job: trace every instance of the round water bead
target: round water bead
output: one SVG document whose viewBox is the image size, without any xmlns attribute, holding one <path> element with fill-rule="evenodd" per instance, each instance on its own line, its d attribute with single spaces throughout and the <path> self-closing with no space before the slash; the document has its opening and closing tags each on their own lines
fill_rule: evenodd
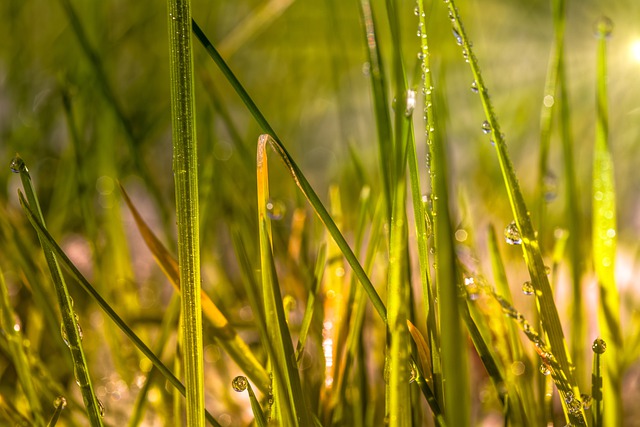
<svg viewBox="0 0 640 427">
<path fill-rule="evenodd" d="M 281 220 L 284 216 L 286 212 L 286 208 L 285 204 L 281 201 L 272 199 L 269 199 L 266 204 L 267 213 L 268 217 L 272 220 Z"/>
<path fill-rule="evenodd" d="M 16 153 L 16 156 L 12 159 L 10 164 L 10 168 L 13 173 L 19 173 L 22 171 L 28 172 L 25 163 L 22 158 L 18 155 Z"/>
<path fill-rule="evenodd" d="M 551 374 L 551 371 L 547 364 L 543 363 L 542 363 L 539 368 L 540 372 L 541 373 L 545 376 L 547 376 Z"/>
<path fill-rule="evenodd" d="M 57 408 L 62 408 L 62 409 L 66 408 L 67 404 L 67 402 L 66 398 L 62 396 L 58 396 L 54 401 L 54 407 Z"/>
<path fill-rule="evenodd" d="M 597 20 L 595 24 L 595 35 L 598 37 L 603 37 L 607 38 L 611 35 L 613 28 L 613 23 L 611 19 L 605 16 L 603 16 Z"/>
<path fill-rule="evenodd" d="M 505 228 L 504 232 L 505 240 L 508 244 L 513 245 L 518 245 L 522 243 L 520 232 L 514 220 L 508 224 Z"/>
<path fill-rule="evenodd" d="M 593 343 L 592 345 L 592 349 L 594 353 L 599 354 L 603 354 L 606 350 L 607 345 L 605 341 L 601 338 L 597 338 Z"/>
<path fill-rule="evenodd" d="M 484 134 L 489 134 L 491 131 L 491 127 L 490 123 L 486 120 L 482 122 L 482 130 Z"/>
<path fill-rule="evenodd" d="M 531 282 L 529 281 L 525 281 L 522 286 L 522 290 L 524 294 L 529 296 L 534 294 L 534 288 Z"/>
<path fill-rule="evenodd" d="M 242 392 L 246 390 L 248 386 L 248 382 L 246 377 L 244 376 L 236 376 L 232 381 L 232 388 L 237 392 Z"/>
</svg>

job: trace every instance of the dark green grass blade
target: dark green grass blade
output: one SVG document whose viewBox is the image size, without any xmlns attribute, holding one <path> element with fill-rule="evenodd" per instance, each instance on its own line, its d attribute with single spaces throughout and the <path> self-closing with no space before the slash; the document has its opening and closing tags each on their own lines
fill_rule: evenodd
<svg viewBox="0 0 640 427">
<path fill-rule="evenodd" d="M 56 242 L 32 211 L 21 193 L 20 194 L 20 202 L 27 217 L 30 222 L 44 241 L 51 249 L 60 260 L 70 274 L 81 286 L 96 302 L 100 307 L 114 322 L 121 330 L 134 344 L 181 394 L 185 397 L 185 387 L 167 367 L 163 363 L 129 327 L 102 297 L 80 272 Z M 206 412 L 205 416 L 211 425 L 220 426 L 220 424 L 214 419 L 212 415 Z"/>
<path fill-rule="evenodd" d="M 63 276 L 55 254 L 50 245 L 43 239 L 42 234 L 37 233 L 54 283 L 58 303 L 62 317 L 61 331 L 69 349 L 72 357 L 76 381 L 80 388 L 91 426 L 103 426 L 102 420 L 104 409 L 95 394 L 91 380 L 86 359 L 82 345 L 82 334 L 74 308 Z M 30 175 L 24 161 L 17 155 L 11 162 L 11 170 L 20 175 L 23 187 L 29 201 L 28 205 L 33 207 L 31 211 L 41 224 L 44 220 Z M 26 202 L 20 191 L 20 202 L 25 208 Z"/>
<path fill-rule="evenodd" d="M 593 170 L 593 258 L 598 279 L 600 299 L 598 309 L 600 335 L 607 345 L 607 361 L 603 377 L 603 425 L 622 425 L 622 340 L 620 328 L 619 311 L 620 301 L 615 278 L 615 266 L 617 227 L 616 220 L 616 203 L 613 161 L 609 146 L 608 127 L 608 108 L 606 79 L 607 75 L 606 60 L 606 44 L 612 30 L 612 22 L 607 18 L 602 18 L 597 25 L 598 46 L 597 59 L 597 77 L 596 98 L 597 106 L 596 135 Z"/>
<path fill-rule="evenodd" d="M 569 396 L 580 396 L 579 388 L 575 380 L 566 342 L 548 278 L 545 271 L 545 267 L 528 210 L 521 192 L 514 168 L 508 155 L 506 143 L 498 122 L 479 68 L 478 62 L 463 26 L 454 0 L 450 0 L 448 7 L 453 25 L 462 47 L 467 53 L 471 70 L 477 86 L 487 121 L 491 129 L 491 135 L 494 142 L 505 186 L 515 220 L 521 236 L 524 256 L 535 290 L 539 312 L 544 329 L 549 338 L 550 346 L 564 374 L 568 380 L 565 388 L 558 388 L 562 398 L 564 412 L 571 423 L 585 423 L 585 416 L 583 408 L 570 412 L 565 402 L 569 400 Z"/>
<path fill-rule="evenodd" d="M 605 425 L 603 415 L 604 411 L 603 390 L 603 374 L 602 376 L 603 366 L 606 370 L 606 365 L 603 354 L 606 349 L 606 342 L 599 338 L 594 341 L 592 346 L 593 354 L 592 382 L 591 386 L 592 408 L 592 413 L 593 427 L 603 427 Z"/>
<path fill-rule="evenodd" d="M 193 21 L 193 32 L 240 97 L 261 128 L 270 135 L 270 144 L 276 151 L 287 167 L 297 185 L 303 193 L 329 232 L 343 252 L 346 259 L 363 287 L 369 296 L 374 307 L 386 324 L 386 309 L 376 290 L 328 212 L 311 186 L 289 154 L 273 129 L 269 124 L 254 102 L 215 48 L 209 41 L 195 21 Z"/>
<path fill-rule="evenodd" d="M 54 427 L 56 426 L 62 411 L 66 406 L 67 405 L 66 400 L 66 399 L 62 397 L 57 397 L 54 403 L 54 412 L 51 417 L 49 423 L 46 425 L 49 427 Z"/>
</svg>

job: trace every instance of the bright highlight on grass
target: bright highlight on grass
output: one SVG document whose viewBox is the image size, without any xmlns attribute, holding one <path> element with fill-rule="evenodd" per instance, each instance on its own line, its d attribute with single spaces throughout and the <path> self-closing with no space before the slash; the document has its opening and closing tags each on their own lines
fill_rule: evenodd
<svg viewBox="0 0 640 427">
<path fill-rule="evenodd" d="M 640 63 L 640 39 L 638 39 L 631 42 L 629 50 L 630 52 L 631 59 L 638 63 Z"/>
</svg>

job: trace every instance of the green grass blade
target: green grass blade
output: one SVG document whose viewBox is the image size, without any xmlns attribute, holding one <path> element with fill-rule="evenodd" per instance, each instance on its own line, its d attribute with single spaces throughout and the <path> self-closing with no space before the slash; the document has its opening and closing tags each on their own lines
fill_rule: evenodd
<svg viewBox="0 0 640 427">
<path fill-rule="evenodd" d="M 462 47 L 467 53 L 471 70 L 476 83 L 487 122 L 490 127 L 491 138 L 494 142 L 505 186 L 514 218 L 521 236 L 523 253 L 536 294 L 538 307 L 544 329 L 549 338 L 550 346 L 563 372 L 567 377 L 567 387 L 559 389 L 563 404 L 563 408 L 569 421 L 573 423 L 585 423 L 585 416 L 583 408 L 570 412 L 566 402 L 571 400 L 572 396 L 580 396 L 579 388 L 575 380 L 571 362 L 556 306 L 553 299 L 553 293 L 546 272 L 539 245 L 535 234 L 530 215 L 521 192 L 515 172 L 507 151 L 506 143 L 498 122 L 479 68 L 478 62 L 463 26 L 454 0 L 450 0 L 448 7 L 450 13 L 452 24 Z"/>
<path fill-rule="evenodd" d="M 237 78 L 194 20 L 193 22 L 193 32 L 205 48 L 210 56 L 225 76 L 259 125 L 269 135 L 263 135 L 259 138 L 268 138 L 270 144 L 276 151 L 287 167 L 297 185 L 312 206 L 318 216 L 343 252 L 344 256 L 367 293 L 374 307 L 386 324 L 386 308 L 353 252 L 335 224 L 333 220 L 321 201 L 272 128 Z"/>
<path fill-rule="evenodd" d="M 426 128 L 427 134 L 427 142 L 431 159 L 430 170 L 433 209 L 435 258 L 435 279 L 438 302 L 438 312 L 440 344 L 441 377 L 437 379 L 436 388 L 442 386 L 444 401 L 444 413 L 448 425 L 456 426 L 469 425 L 470 420 L 469 405 L 470 400 L 468 378 L 467 353 L 465 344 L 466 338 L 461 325 L 458 296 L 456 266 L 453 242 L 453 231 L 449 214 L 449 199 L 446 151 L 444 145 L 444 137 L 436 132 L 433 104 L 433 82 L 430 64 L 429 48 L 427 40 L 424 2 L 419 0 L 422 65 L 426 98 L 425 114 L 427 118 Z"/>
<path fill-rule="evenodd" d="M 609 146 L 608 133 L 608 109 L 606 79 L 607 74 L 606 61 L 606 44 L 612 30 L 612 22 L 607 18 L 602 18 L 597 25 L 598 46 L 597 51 L 597 84 L 596 91 L 597 113 L 593 171 L 593 256 L 596 274 L 598 278 L 600 299 L 598 309 L 600 335 L 607 345 L 607 363 L 603 378 L 603 402 L 604 408 L 603 425 L 622 425 L 622 381 L 621 374 L 622 352 L 622 340 L 620 328 L 619 311 L 620 301 L 615 279 L 616 237 L 617 233 L 616 216 L 616 204 L 613 161 Z"/>
<path fill-rule="evenodd" d="M 592 384 L 591 396 L 592 398 L 592 413 L 593 427 L 602 427 L 605 425 L 603 416 L 604 410 L 603 387 L 603 374 L 602 376 L 603 366 L 606 370 L 607 363 L 603 363 L 603 354 L 606 350 L 607 346 L 605 341 L 599 338 L 594 341 L 592 347 L 593 353 Z"/>
<path fill-rule="evenodd" d="M 66 344 L 69 348 L 73 362 L 75 379 L 80 388 L 84 403 L 92 426 L 103 426 L 102 418 L 104 414 L 104 408 L 97 398 L 92 384 L 82 344 L 82 332 L 78 324 L 78 320 L 64 279 L 57 259 L 51 247 L 42 237 L 40 233 L 37 233 L 55 286 L 56 294 L 62 317 L 61 331 Z M 11 170 L 20 175 L 23 187 L 29 201 L 28 203 L 32 208 L 39 221 L 44 225 L 44 220 L 27 167 L 22 159 L 16 155 L 11 163 Z M 20 203 L 26 203 L 21 193 L 20 193 Z"/>
<path fill-rule="evenodd" d="M 182 301 L 182 313 L 184 348 L 183 360 L 187 395 L 187 424 L 194 427 L 204 426 L 204 383 L 200 265 L 200 243 L 197 148 L 195 118 L 195 94 L 193 72 L 193 48 L 191 36 L 191 8 L 190 1 L 168 0 L 168 17 L 170 57 L 172 124 L 173 136 L 173 160 L 178 236 L 178 260 L 179 264 Z"/>
<path fill-rule="evenodd" d="M 44 422 L 40 400 L 37 395 L 34 382 L 34 378 L 30 373 L 30 368 L 27 354 L 24 352 L 22 333 L 15 323 L 15 314 L 9 299 L 9 295 L 2 270 L 0 268 L 0 329 L 5 333 L 9 346 L 11 359 L 18 376 L 18 379 L 29 406 L 31 417 L 36 426 L 43 426 Z"/>
<path fill-rule="evenodd" d="M 285 316 L 280 289 L 275 268 L 272 251 L 272 237 L 270 221 L 267 209 L 267 203 L 269 199 L 269 185 L 268 162 L 266 151 L 270 137 L 262 135 L 258 141 L 257 158 L 257 177 L 259 232 L 261 269 L 264 309 L 269 337 L 274 349 L 274 359 L 272 363 L 280 368 L 276 373 L 274 380 L 274 399 L 279 412 L 273 419 L 286 425 L 296 426 L 300 425 L 304 426 L 311 425 L 310 415 L 306 408 L 292 342 Z"/>
<path fill-rule="evenodd" d="M 20 193 L 20 203 L 29 221 L 43 240 L 50 248 L 69 272 L 72 278 L 78 282 L 81 286 L 96 302 L 109 318 L 110 317 L 118 327 L 151 362 L 182 395 L 186 397 L 186 392 L 185 387 L 166 366 L 129 327 L 87 280 L 69 258 L 56 242 L 34 213 L 22 194 Z M 221 426 L 210 413 L 206 412 L 205 416 L 208 422 L 215 426 Z"/>
<path fill-rule="evenodd" d="M 66 399 L 64 397 L 60 396 L 55 400 L 54 405 L 54 412 L 51 417 L 49 423 L 46 425 L 49 427 L 54 427 L 56 426 L 62 411 L 67 405 Z"/>
</svg>

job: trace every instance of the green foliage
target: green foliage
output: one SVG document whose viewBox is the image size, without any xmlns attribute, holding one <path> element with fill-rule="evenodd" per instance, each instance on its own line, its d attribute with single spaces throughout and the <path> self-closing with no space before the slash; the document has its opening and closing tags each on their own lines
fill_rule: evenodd
<svg viewBox="0 0 640 427">
<path fill-rule="evenodd" d="M 606 76 L 628 69 L 619 56 L 621 41 L 627 39 L 622 13 L 608 2 L 619 31 L 605 17 L 597 21 L 596 36 L 568 30 L 591 25 L 588 11 L 603 2 L 469 2 L 328 1 L 310 5 L 294 1 L 230 2 L 168 1 L 168 10 L 154 4 L 32 0 L 2 4 L 0 36 L 12 42 L 0 51 L 0 84 L 3 88 L 0 153 L 15 173 L 0 174 L 0 230 L 0 425 L 162 425 L 351 426 L 480 425 L 497 416 L 507 425 L 625 425 L 638 391 L 624 389 L 625 373 L 638 365 L 640 318 L 635 307 L 638 297 L 623 283 L 633 270 L 638 231 L 633 207 L 640 178 L 625 151 L 638 148 L 621 118 L 635 113 L 624 100 L 608 105 L 619 86 Z M 593 62 L 583 85 L 574 49 Z M 546 76 L 540 58 L 550 57 Z M 637 7 L 619 0 L 620 10 Z M 568 16 L 573 7 L 585 13 Z"/>
</svg>

